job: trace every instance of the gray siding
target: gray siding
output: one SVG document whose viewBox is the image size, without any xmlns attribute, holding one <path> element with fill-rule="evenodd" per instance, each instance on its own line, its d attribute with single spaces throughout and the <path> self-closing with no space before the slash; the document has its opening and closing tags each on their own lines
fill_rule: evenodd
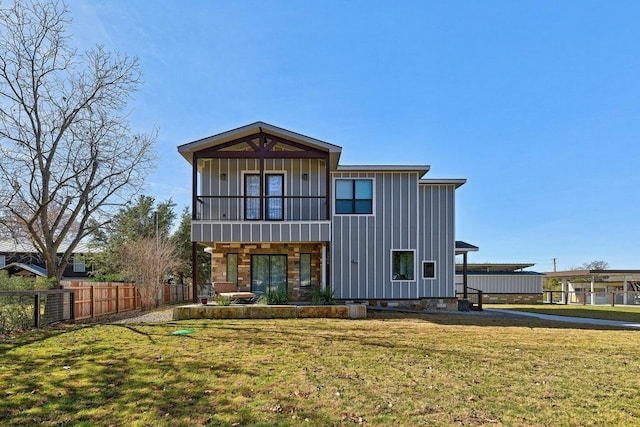
<svg viewBox="0 0 640 427">
<path fill-rule="evenodd" d="M 454 207 L 455 185 L 444 185 L 418 184 L 418 173 L 373 172 L 367 173 L 332 173 L 332 186 L 336 178 L 370 178 L 374 180 L 373 215 L 332 215 L 331 266 L 331 285 L 339 299 L 414 299 L 426 297 L 455 298 L 455 268 Z M 415 251 L 415 280 L 391 280 L 391 253 L 393 249 Z M 422 279 L 422 262 L 426 260 L 436 262 L 436 279 Z"/>
<path fill-rule="evenodd" d="M 329 221 L 313 222 L 227 222 L 221 222 L 193 221 L 191 229 L 192 241 L 203 242 L 278 242 L 282 243 L 291 242 L 329 242 L 331 235 L 331 225 Z"/>
<path fill-rule="evenodd" d="M 331 285 L 339 299 L 402 299 L 419 297 L 415 281 L 391 281 L 391 249 L 418 250 L 419 223 L 418 218 L 418 174 L 401 172 L 344 172 L 332 174 L 332 186 L 337 178 L 373 178 L 373 215 L 332 215 L 331 274 Z"/>
<path fill-rule="evenodd" d="M 521 274 L 484 274 L 478 275 L 469 273 L 467 277 L 467 283 L 469 287 L 481 290 L 486 293 L 542 293 L 543 275 Z M 457 288 L 458 292 L 462 292 L 463 276 L 457 273 L 456 278 Z"/>
<path fill-rule="evenodd" d="M 422 279 L 422 270 L 419 275 L 419 293 L 424 296 L 435 297 L 455 297 L 455 229 L 454 225 L 455 215 L 455 185 L 441 185 L 421 184 L 420 188 L 421 224 L 421 233 L 422 239 L 420 247 L 420 256 L 419 265 L 421 269 L 423 260 L 431 260 L 436 262 L 436 279 Z"/>
</svg>

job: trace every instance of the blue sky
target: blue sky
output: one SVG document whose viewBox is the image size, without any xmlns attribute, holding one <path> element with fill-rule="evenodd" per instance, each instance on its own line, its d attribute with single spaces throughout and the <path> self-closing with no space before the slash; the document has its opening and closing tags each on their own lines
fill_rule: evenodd
<svg viewBox="0 0 640 427">
<path fill-rule="evenodd" d="M 145 191 L 160 200 L 171 198 L 181 207 L 190 204 L 190 166 L 176 151 L 177 145 L 260 120 L 342 146 L 342 164 L 430 164 L 430 178 L 467 178 L 468 182 L 457 191 L 457 238 L 479 246 L 481 251 L 470 256 L 470 262 L 534 262 L 536 271 L 550 271 L 555 257 L 559 271 L 593 260 L 606 260 L 612 268 L 640 268 L 638 215 L 640 211 L 640 1 L 571 1 L 215 1 L 69 0 L 74 41 L 81 50 L 99 42 L 109 49 L 139 57 L 145 83 L 135 97 L 131 119 L 136 130 L 159 128 L 159 163 Z"/>
</svg>

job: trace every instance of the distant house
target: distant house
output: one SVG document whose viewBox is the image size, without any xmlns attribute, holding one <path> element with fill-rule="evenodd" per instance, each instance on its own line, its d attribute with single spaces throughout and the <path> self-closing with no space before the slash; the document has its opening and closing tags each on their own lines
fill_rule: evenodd
<svg viewBox="0 0 640 427">
<path fill-rule="evenodd" d="M 34 246 L 28 243 L 19 243 L 12 240 L 0 241 L 0 268 L 7 271 L 11 275 L 17 275 L 29 278 L 42 277 L 47 277 L 47 272 L 45 263 L 41 254 L 36 250 Z M 70 261 L 63 274 L 63 280 L 68 279 L 84 279 L 89 277 L 91 269 L 87 264 L 87 255 L 95 251 L 90 250 L 86 244 L 80 243 L 76 248 Z M 66 250 L 66 247 L 61 247 L 61 251 Z M 58 256 L 62 256 L 61 252 Z"/>
<path fill-rule="evenodd" d="M 233 282 L 242 290 L 262 294 L 276 290 L 285 290 L 292 300 L 309 301 L 313 288 L 331 289 L 338 299 L 375 305 L 406 304 L 428 307 L 453 308 L 457 306 L 455 283 L 455 191 L 467 181 L 463 179 L 423 179 L 430 169 L 429 165 L 345 165 L 340 163 L 342 147 L 262 122 L 258 122 L 179 146 L 178 151 L 192 166 L 192 240 L 194 247 L 204 246 L 212 257 L 212 278 L 193 277 L 194 286 L 207 280 Z"/>
<path fill-rule="evenodd" d="M 544 274 L 526 270 L 536 264 L 530 263 L 472 263 L 467 265 L 467 284 L 470 291 L 482 290 L 484 303 L 542 303 L 542 289 Z M 456 267 L 456 274 L 457 292 L 462 294 L 464 279 L 463 274 L 464 266 L 459 263 Z"/>
<path fill-rule="evenodd" d="M 581 270 L 550 272 L 544 273 L 547 279 L 557 279 L 560 283 L 562 294 L 559 301 L 565 302 L 565 293 L 568 298 L 567 302 L 571 303 L 600 304 L 619 304 L 640 305 L 640 270 L 634 269 L 609 269 L 605 270 Z"/>
</svg>

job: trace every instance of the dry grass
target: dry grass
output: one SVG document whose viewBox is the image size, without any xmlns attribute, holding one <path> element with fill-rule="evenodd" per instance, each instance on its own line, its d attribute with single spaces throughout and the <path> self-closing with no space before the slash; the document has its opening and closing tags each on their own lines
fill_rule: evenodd
<svg viewBox="0 0 640 427">
<path fill-rule="evenodd" d="M 639 332 L 544 322 L 528 319 L 467 315 L 411 315 L 372 313 L 370 319 L 358 321 L 320 319 L 208 321 L 188 321 L 151 325 L 93 325 L 25 334 L 0 342 L 0 425 L 300 425 L 347 425 L 360 422 L 372 425 L 637 425 L 640 417 L 638 382 L 640 343 Z M 185 328 L 194 329 L 191 336 L 173 336 L 170 332 Z"/>
</svg>

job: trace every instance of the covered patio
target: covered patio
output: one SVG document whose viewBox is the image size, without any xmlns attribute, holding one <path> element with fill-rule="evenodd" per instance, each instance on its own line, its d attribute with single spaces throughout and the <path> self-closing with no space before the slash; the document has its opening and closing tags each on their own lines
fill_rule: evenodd
<svg viewBox="0 0 640 427">
<path fill-rule="evenodd" d="M 545 291 L 545 302 L 566 304 L 573 303 L 596 305 L 640 305 L 640 269 L 625 269 L 619 270 L 611 269 L 609 270 L 581 270 L 554 272 L 545 272 L 545 278 L 550 279 L 554 278 L 559 280 L 561 287 L 560 291 Z"/>
</svg>

